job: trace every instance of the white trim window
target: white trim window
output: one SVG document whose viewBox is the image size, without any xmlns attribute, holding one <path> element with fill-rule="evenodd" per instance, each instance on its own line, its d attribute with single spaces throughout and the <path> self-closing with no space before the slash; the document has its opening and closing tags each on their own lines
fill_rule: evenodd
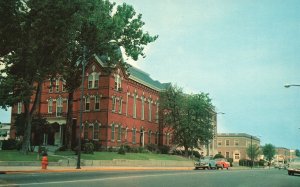
<svg viewBox="0 0 300 187">
<path fill-rule="evenodd" d="M 111 141 L 114 141 L 115 137 L 115 124 L 112 124 L 111 129 Z"/>
<path fill-rule="evenodd" d="M 126 127 L 125 132 L 124 138 L 127 143 L 128 133 L 128 127 Z"/>
<path fill-rule="evenodd" d="M 155 137 L 155 144 L 158 144 L 159 134 L 160 133 L 156 132 Z"/>
<path fill-rule="evenodd" d="M 85 111 L 90 111 L 90 98 L 91 97 L 87 96 L 85 98 Z"/>
<path fill-rule="evenodd" d="M 22 102 L 18 102 L 17 110 L 17 114 L 21 114 L 22 112 L 22 105 L 23 103 Z"/>
<path fill-rule="evenodd" d="M 138 95 L 134 94 L 133 99 L 133 118 L 136 118 L 136 106 L 137 96 Z"/>
<path fill-rule="evenodd" d="M 58 117 L 62 116 L 63 108 L 63 101 L 62 97 L 59 97 L 56 101 L 56 116 Z"/>
<path fill-rule="evenodd" d="M 118 111 L 121 115 L 122 112 L 122 101 L 124 101 L 120 98 L 119 100 Z"/>
<path fill-rule="evenodd" d="M 48 113 L 52 113 L 53 111 L 53 100 L 51 97 L 48 101 Z"/>
<path fill-rule="evenodd" d="M 66 92 L 66 81 L 64 80 L 62 80 L 62 92 Z"/>
<path fill-rule="evenodd" d="M 120 124 L 118 127 L 118 141 L 121 141 L 122 128 Z"/>
<path fill-rule="evenodd" d="M 122 83 L 121 76 L 118 74 L 115 75 L 114 85 L 114 89 L 118 91 L 121 91 L 121 81 Z"/>
<path fill-rule="evenodd" d="M 156 123 L 160 122 L 159 121 L 159 103 L 157 101 L 156 106 Z"/>
<path fill-rule="evenodd" d="M 136 128 L 133 128 L 132 133 L 132 143 L 135 144 L 136 142 Z"/>
<path fill-rule="evenodd" d="M 60 80 L 58 79 L 56 79 L 55 84 L 56 84 L 55 89 L 56 92 L 59 92 L 59 88 Z"/>
<path fill-rule="evenodd" d="M 127 93 L 126 98 L 126 116 L 128 116 L 128 107 L 129 97 L 130 93 Z"/>
<path fill-rule="evenodd" d="M 148 132 L 148 144 L 151 144 L 151 135 L 152 133 L 150 129 Z"/>
<path fill-rule="evenodd" d="M 98 140 L 99 138 L 99 124 L 97 123 L 96 122 L 93 126 L 93 138 L 94 140 Z"/>
<path fill-rule="evenodd" d="M 116 106 L 117 98 L 114 96 L 112 96 L 112 111 L 115 112 L 116 110 Z"/>
<path fill-rule="evenodd" d="M 145 100 L 143 95 L 141 98 L 141 106 L 142 104 L 141 111 L 141 120 L 144 120 L 144 114 L 145 108 L 144 110 Z"/>
<path fill-rule="evenodd" d="M 98 96 L 95 96 L 95 102 L 94 109 L 95 111 L 99 111 L 100 109 L 100 96 L 96 95 Z"/>
<path fill-rule="evenodd" d="M 225 141 L 225 146 L 230 146 L 230 140 L 228 139 L 226 140 Z"/>
<path fill-rule="evenodd" d="M 50 80 L 49 83 L 49 93 L 53 93 L 53 80 Z"/>
<path fill-rule="evenodd" d="M 89 125 L 90 124 L 86 123 L 84 125 L 84 131 L 83 129 L 84 133 L 84 139 L 87 140 L 88 139 L 88 135 Z"/>
<path fill-rule="evenodd" d="M 98 88 L 99 82 L 99 73 L 94 72 L 92 73 L 88 76 L 88 88 L 91 89 Z"/>
<path fill-rule="evenodd" d="M 151 107 L 152 103 L 151 105 L 152 101 L 150 100 L 148 100 L 148 112 L 149 116 L 148 117 L 150 123 L 152 120 L 152 105 Z"/>
</svg>

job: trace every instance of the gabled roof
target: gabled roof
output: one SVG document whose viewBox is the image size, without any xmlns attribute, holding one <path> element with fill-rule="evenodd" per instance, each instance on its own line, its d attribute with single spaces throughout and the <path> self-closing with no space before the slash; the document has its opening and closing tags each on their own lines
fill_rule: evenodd
<svg viewBox="0 0 300 187">
<path fill-rule="evenodd" d="M 137 68 L 130 65 L 130 66 L 127 71 L 129 74 L 129 79 L 133 80 L 146 86 L 157 91 L 162 91 L 166 89 L 170 84 L 171 83 L 160 83 L 159 81 L 155 80 L 152 79 L 149 74 Z M 107 63 L 105 61 L 106 58 L 100 57 L 96 55 L 95 54 L 95 58 L 98 63 L 103 67 L 108 67 Z M 124 61 L 123 63 L 125 63 Z"/>
</svg>

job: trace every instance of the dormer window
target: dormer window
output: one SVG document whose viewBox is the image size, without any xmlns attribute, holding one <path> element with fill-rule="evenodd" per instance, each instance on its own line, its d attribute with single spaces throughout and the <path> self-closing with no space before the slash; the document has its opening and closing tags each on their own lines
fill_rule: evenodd
<svg viewBox="0 0 300 187">
<path fill-rule="evenodd" d="M 99 74 L 95 72 L 91 73 L 88 77 L 88 87 L 89 89 L 98 88 L 99 82 Z"/>
<path fill-rule="evenodd" d="M 123 90 L 121 88 L 121 81 L 122 83 L 121 76 L 118 74 L 116 74 L 115 77 L 115 82 L 114 89 L 118 91 L 119 91 Z"/>
</svg>

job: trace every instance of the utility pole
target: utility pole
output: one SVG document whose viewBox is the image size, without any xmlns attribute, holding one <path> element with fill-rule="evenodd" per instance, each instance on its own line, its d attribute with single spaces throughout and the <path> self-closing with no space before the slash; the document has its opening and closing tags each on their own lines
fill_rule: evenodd
<svg viewBox="0 0 300 187">
<path fill-rule="evenodd" d="M 251 170 L 253 166 L 253 152 L 252 139 L 253 138 L 251 134 Z"/>
<path fill-rule="evenodd" d="M 81 90 L 80 107 L 80 112 L 79 129 L 79 133 L 78 146 L 78 150 L 77 155 L 78 153 L 77 161 L 77 165 L 76 169 L 81 169 L 80 165 L 81 149 L 81 139 L 82 123 L 83 107 L 83 102 L 84 86 L 84 81 L 86 60 L 86 47 L 84 47 L 83 52 L 83 58 L 81 64 L 82 62 L 82 77 Z"/>
</svg>

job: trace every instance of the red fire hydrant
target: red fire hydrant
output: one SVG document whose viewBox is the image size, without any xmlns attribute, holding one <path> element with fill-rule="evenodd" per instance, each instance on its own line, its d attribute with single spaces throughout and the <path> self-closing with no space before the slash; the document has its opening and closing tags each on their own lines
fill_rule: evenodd
<svg viewBox="0 0 300 187">
<path fill-rule="evenodd" d="M 41 165 L 42 163 L 42 169 L 47 169 L 48 161 L 47 154 L 43 154 L 42 160 Z"/>
</svg>

